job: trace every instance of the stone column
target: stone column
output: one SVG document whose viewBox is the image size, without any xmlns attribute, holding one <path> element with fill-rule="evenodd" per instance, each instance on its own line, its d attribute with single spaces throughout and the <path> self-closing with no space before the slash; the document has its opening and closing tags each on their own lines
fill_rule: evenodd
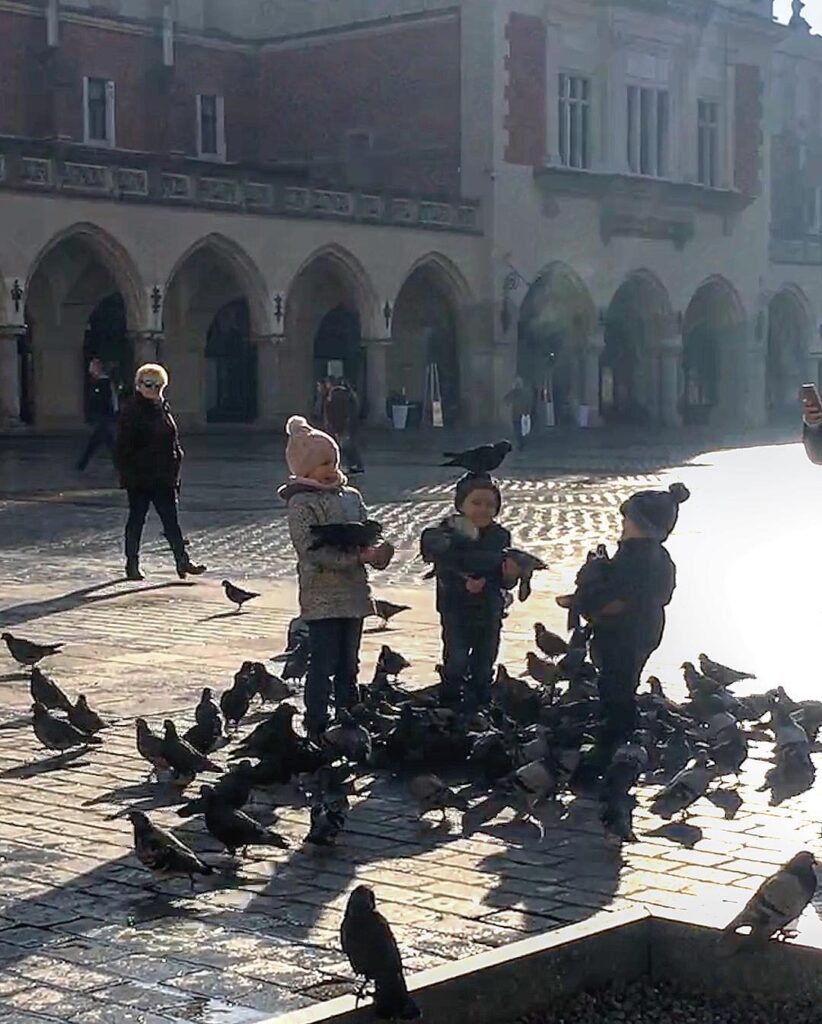
<svg viewBox="0 0 822 1024">
<path fill-rule="evenodd" d="M 132 336 L 134 352 L 135 369 L 146 363 L 153 363 L 158 361 L 159 348 L 161 337 L 157 332 L 135 332 Z"/>
<path fill-rule="evenodd" d="M 580 403 L 588 407 L 589 411 L 589 426 L 597 426 L 600 421 L 600 371 L 601 357 L 605 347 L 604 332 L 601 330 L 590 338 L 584 350 L 583 365 L 583 376 L 580 392 Z"/>
<path fill-rule="evenodd" d="M 372 339 L 364 339 L 367 359 L 367 371 L 366 375 L 368 412 L 368 423 L 373 426 L 384 427 L 388 425 L 386 413 L 386 405 L 388 394 L 388 382 L 387 361 L 388 351 L 392 343 L 391 338 L 376 338 Z"/>
<path fill-rule="evenodd" d="M 659 359 L 659 418 L 662 425 L 669 427 L 676 427 L 681 425 L 681 415 L 679 407 L 679 390 L 680 368 L 683 347 L 681 336 L 677 335 L 662 339 L 658 345 Z"/>
<path fill-rule="evenodd" d="M 21 427 L 20 410 L 19 363 L 18 354 L 18 337 L 21 332 L 21 327 L 12 325 L 0 325 L 0 430 L 13 429 Z"/>
</svg>

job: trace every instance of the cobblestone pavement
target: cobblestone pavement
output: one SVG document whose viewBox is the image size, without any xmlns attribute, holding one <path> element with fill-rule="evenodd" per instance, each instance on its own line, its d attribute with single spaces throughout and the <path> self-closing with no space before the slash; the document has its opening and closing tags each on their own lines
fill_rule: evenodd
<svg viewBox="0 0 822 1024">
<path fill-rule="evenodd" d="M 757 741 L 738 788 L 743 803 L 735 814 L 702 799 L 685 827 L 666 825 L 647 811 L 647 787 L 638 818 L 639 842 L 616 853 L 606 846 L 591 802 L 576 798 L 550 821 L 543 843 L 533 828 L 502 817 L 467 838 L 452 817 L 446 829 L 420 829 L 398 783 L 364 776 L 341 845 L 325 855 L 302 850 L 308 815 L 291 788 L 258 795 L 254 813 L 268 821 L 274 804 L 292 849 L 247 860 L 237 876 L 221 872 L 212 885 L 165 885 L 161 896 L 144 891 L 145 874 L 132 855 L 128 808 L 145 808 L 218 864 L 223 862 L 197 820 L 182 822 L 173 814 L 177 793 L 148 782 L 133 747 L 133 718 L 142 713 L 156 726 L 168 714 L 186 728 L 201 686 L 223 687 L 242 659 L 267 656 L 279 649 L 294 606 L 291 558 L 272 487 L 283 473 L 274 453 L 249 451 L 246 441 L 225 441 L 211 453 L 194 443 L 184 493 L 184 517 L 193 548 L 214 570 L 204 582 L 179 584 L 154 533 L 145 560 L 152 577 L 142 586 L 118 582 L 122 502 L 102 461 L 81 478 L 69 471 L 70 447 L 56 442 L 24 442 L 0 457 L 0 624 L 33 639 L 65 639 L 66 652 L 45 665 L 71 694 L 81 692 L 113 722 L 102 747 L 73 760 L 44 758 L 29 730 L 27 682 L 0 650 L 0 1019 L 6 1024 L 46 1021 L 125 1024 L 254 1022 L 352 989 L 336 931 L 352 885 L 371 883 L 397 934 L 408 966 L 414 972 L 629 903 L 660 907 L 697 906 L 706 920 L 724 922 L 766 874 L 800 847 L 817 845 L 822 813 L 816 791 L 771 808 L 758 788 L 767 768 L 768 746 Z M 700 651 L 758 672 L 757 689 L 781 682 L 796 696 L 818 696 L 815 638 L 820 632 L 818 513 L 822 472 L 806 463 L 799 447 L 774 446 L 701 455 L 672 472 L 677 452 L 603 453 L 568 455 L 562 471 L 511 464 L 504 474 L 505 515 L 519 542 L 551 560 L 529 604 L 516 607 L 506 626 L 502 655 L 509 667 L 521 664 L 534 619 L 561 626 L 552 596 L 565 587 L 586 547 L 616 534 L 619 502 L 634 489 L 683 478 L 693 492 L 670 547 L 680 569 L 665 643 L 651 666 L 676 688 L 677 664 Z M 381 591 L 413 606 L 388 634 L 368 633 L 364 646 L 364 674 L 385 639 L 410 657 L 412 679 L 428 683 L 440 650 L 429 585 L 421 584 L 414 543 L 421 527 L 448 507 L 452 476 L 423 454 L 402 465 L 377 457 L 362 487 L 399 548 L 397 563 L 379 582 Z M 228 613 L 217 582 L 225 573 L 258 586 L 264 596 L 244 615 Z M 810 911 L 802 921 L 803 938 L 820 941 L 820 926 Z"/>
</svg>

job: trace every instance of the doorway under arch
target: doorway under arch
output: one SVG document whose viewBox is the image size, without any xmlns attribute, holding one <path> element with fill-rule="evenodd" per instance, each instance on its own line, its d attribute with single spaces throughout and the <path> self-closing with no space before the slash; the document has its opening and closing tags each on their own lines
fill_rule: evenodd
<svg viewBox="0 0 822 1024">
<path fill-rule="evenodd" d="M 744 357 L 744 317 L 739 299 L 731 285 L 723 279 L 715 278 L 704 283 L 695 292 L 685 314 L 683 324 L 683 375 L 682 412 L 685 423 L 702 424 L 732 421 L 740 411 L 743 389 L 738 386 L 734 369 Z"/>
<path fill-rule="evenodd" d="M 798 388 L 806 380 L 808 373 L 808 353 L 811 328 L 806 308 L 798 294 L 785 287 L 771 298 L 768 309 L 768 333 L 766 375 L 766 408 L 769 422 L 791 422 L 795 421 Z"/>
<path fill-rule="evenodd" d="M 205 349 L 206 371 L 206 418 L 208 423 L 251 423 L 257 418 L 257 349 L 250 339 L 250 314 L 246 299 L 237 299 L 226 304 L 218 310 L 208 330 Z"/>
</svg>

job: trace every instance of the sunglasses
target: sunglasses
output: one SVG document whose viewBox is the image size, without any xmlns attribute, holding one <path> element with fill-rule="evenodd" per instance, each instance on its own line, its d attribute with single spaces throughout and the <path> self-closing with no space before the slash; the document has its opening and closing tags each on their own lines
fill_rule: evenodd
<svg viewBox="0 0 822 1024">
<path fill-rule="evenodd" d="M 160 390 L 163 384 L 159 381 L 151 379 L 142 379 L 138 381 L 138 385 L 151 390 Z"/>
</svg>

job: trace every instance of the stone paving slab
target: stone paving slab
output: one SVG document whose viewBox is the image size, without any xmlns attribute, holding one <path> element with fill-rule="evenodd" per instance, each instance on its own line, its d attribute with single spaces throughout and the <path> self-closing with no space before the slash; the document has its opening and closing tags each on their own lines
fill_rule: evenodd
<svg viewBox="0 0 822 1024">
<path fill-rule="evenodd" d="M 218 460 L 217 476 L 188 509 L 209 562 L 230 567 L 262 591 L 262 598 L 241 616 L 228 611 L 216 578 L 181 585 L 164 570 L 159 547 L 148 553 L 153 578 L 141 585 L 106 582 L 116 567 L 117 504 L 90 509 L 64 495 L 51 501 L 13 499 L 0 509 L 0 560 L 15 579 L 2 587 L 0 623 L 35 639 L 65 639 L 66 652 L 45 666 L 72 695 L 82 691 L 113 722 L 102 747 L 67 762 L 43 756 L 29 728 L 27 682 L 0 650 L 0 1020 L 164 1024 L 256 1021 L 353 990 L 349 968 L 339 947 L 338 928 L 348 894 L 361 881 L 375 886 L 411 972 L 442 964 L 607 910 L 636 906 L 697 909 L 702 920 L 725 922 L 765 876 L 801 846 L 817 844 L 822 813 L 816 791 L 773 808 L 757 790 L 767 768 L 768 745 L 754 744 L 740 784 L 743 805 L 732 819 L 706 799 L 696 805 L 684 831 L 650 815 L 645 788 L 637 818 L 638 843 L 616 852 L 606 845 L 591 801 L 570 799 L 541 842 L 535 829 L 502 816 L 468 838 L 452 815 L 445 829 L 420 829 L 399 783 L 364 775 L 338 849 L 311 853 L 299 846 L 308 826 L 307 812 L 290 786 L 255 796 L 254 814 L 268 821 L 276 804 L 283 832 L 293 841 L 290 851 L 257 851 L 236 876 L 223 873 L 191 894 L 186 883 L 164 886 L 165 897 L 144 891 L 146 875 L 131 853 L 131 829 L 124 812 L 140 806 L 218 864 L 225 863 L 197 819 L 182 822 L 174 813 L 178 793 L 150 783 L 133 747 L 133 718 L 142 713 L 155 725 L 168 715 L 187 728 L 202 685 L 223 689 L 242 660 L 279 651 L 296 603 L 280 514 L 253 512 L 257 532 L 220 516 L 222 473 L 238 484 L 237 468 Z M 531 603 L 514 608 L 505 628 L 502 657 L 513 668 L 522 663 L 535 617 L 556 629 L 563 624 L 551 596 L 567 583 L 581 551 L 616 528 L 619 500 L 633 490 L 672 478 L 639 468 L 635 475 L 531 478 L 518 469 L 505 479 L 507 511 L 518 539 L 552 556 L 552 570 L 539 576 Z M 389 631 L 366 633 L 362 672 L 370 674 L 381 642 L 389 642 L 410 657 L 414 681 L 430 682 L 440 649 L 430 586 L 421 585 L 412 545 L 420 524 L 447 509 L 450 484 L 405 470 L 374 475 L 374 504 L 400 537 L 399 565 L 380 581 L 381 592 L 413 606 Z M 705 613 L 705 565 L 691 570 L 685 557 L 666 642 L 650 667 L 672 681 L 686 650 L 695 654 L 689 623 L 745 598 L 739 587 Z M 717 504 L 700 509 L 696 499 L 693 520 L 684 519 L 680 552 L 707 543 Z M 716 469 L 696 466 L 685 471 L 691 488 L 716 485 Z M 820 941 L 820 924 L 810 911 L 801 921 L 804 940 Z M 761 629 L 738 658 L 764 656 Z M 88 531 L 87 513 L 107 521 L 106 532 Z M 794 459 L 786 473 L 801 492 L 803 485 Z M 766 499 L 749 486 L 745 496 L 754 507 Z M 258 479 L 264 467 L 249 463 Z"/>
</svg>

